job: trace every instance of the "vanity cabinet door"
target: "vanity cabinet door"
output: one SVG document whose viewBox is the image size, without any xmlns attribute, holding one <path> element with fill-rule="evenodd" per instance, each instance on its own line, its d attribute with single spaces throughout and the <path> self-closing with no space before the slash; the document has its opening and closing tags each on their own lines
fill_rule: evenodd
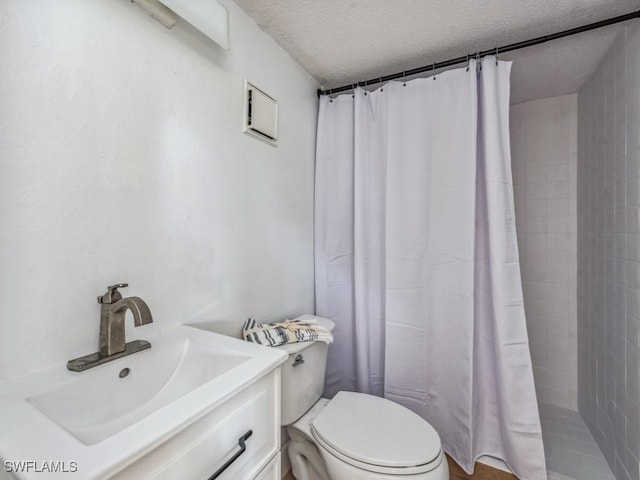
<svg viewBox="0 0 640 480">
<path fill-rule="evenodd" d="M 278 452 L 280 439 L 279 370 L 278 368 L 224 403 L 113 477 L 113 480 L 135 479 L 174 480 L 207 480 L 217 473 L 216 480 L 247 480 L 255 478 L 271 458 Z"/>
<path fill-rule="evenodd" d="M 281 455 L 279 452 L 269 463 L 257 476 L 254 480 L 281 480 Z"/>
</svg>

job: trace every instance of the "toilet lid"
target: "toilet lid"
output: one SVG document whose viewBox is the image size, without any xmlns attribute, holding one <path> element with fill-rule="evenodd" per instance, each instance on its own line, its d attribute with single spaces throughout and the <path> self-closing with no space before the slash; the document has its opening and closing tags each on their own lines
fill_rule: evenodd
<svg viewBox="0 0 640 480">
<path fill-rule="evenodd" d="M 439 457 L 441 450 L 441 443 L 438 434 L 429 423 L 405 407 L 386 399 L 370 395 L 351 392 L 339 392 L 312 422 L 313 431 L 328 447 L 353 460 L 374 466 L 387 467 L 412 467 L 429 464 Z"/>
</svg>

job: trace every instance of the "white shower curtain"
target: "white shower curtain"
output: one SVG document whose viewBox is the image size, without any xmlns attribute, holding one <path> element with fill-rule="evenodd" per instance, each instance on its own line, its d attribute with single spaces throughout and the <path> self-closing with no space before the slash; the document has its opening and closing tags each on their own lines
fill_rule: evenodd
<svg viewBox="0 0 640 480">
<path fill-rule="evenodd" d="M 481 454 L 500 458 L 523 480 L 546 480 L 545 461 L 525 321 L 515 227 L 508 124 L 510 64 L 487 56 L 478 75 L 474 61 L 466 68 L 408 82 L 392 82 L 371 93 L 358 89 L 353 94 L 320 99 L 316 178 L 316 314 L 336 320 L 335 343 L 330 350 L 325 393 L 330 396 L 341 390 L 353 390 L 381 395 L 405 405 L 428 420 L 439 432 L 445 450 L 469 473 Z"/>
</svg>

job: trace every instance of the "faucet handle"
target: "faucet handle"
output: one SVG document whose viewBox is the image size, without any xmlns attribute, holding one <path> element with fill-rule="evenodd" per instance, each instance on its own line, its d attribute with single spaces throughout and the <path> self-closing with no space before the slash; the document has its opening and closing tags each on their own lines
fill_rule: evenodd
<svg viewBox="0 0 640 480">
<path fill-rule="evenodd" d="M 115 284 L 107 287 L 107 292 L 103 295 L 97 297 L 98 303 L 105 304 L 111 304 L 122 299 L 122 295 L 118 292 L 118 288 L 123 288 L 128 287 L 128 283 L 118 283 L 120 284 Z"/>
</svg>

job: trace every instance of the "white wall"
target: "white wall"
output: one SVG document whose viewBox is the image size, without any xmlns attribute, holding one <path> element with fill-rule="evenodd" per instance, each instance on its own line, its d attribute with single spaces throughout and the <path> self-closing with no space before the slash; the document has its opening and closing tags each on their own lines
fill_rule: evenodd
<svg viewBox="0 0 640 480">
<path fill-rule="evenodd" d="M 96 350 L 100 310 L 95 298 L 112 282 L 130 282 L 123 294 L 140 296 L 147 301 L 154 316 L 154 325 L 134 329 L 128 319 L 127 338 L 147 337 L 151 332 L 187 321 L 220 321 L 222 331 L 239 332 L 240 324 L 249 314 L 268 321 L 313 310 L 313 178 L 317 83 L 229 0 L 223 0 L 230 12 L 231 50 L 222 50 L 183 21 L 169 31 L 128 0 L 4 0 L 0 6 L 0 246 L 0 379 L 22 374 Z M 277 99 L 280 107 L 280 143 L 276 149 L 242 133 L 242 84 L 244 76 Z"/>
<path fill-rule="evenodd" d="M 576 190 L 577 128 L 577 95 L 573 94 L 523 103 L 511 106 L 511 136 L 516 216 L 526 315 L 538 402 L 577 409 L 576 284 Z"/>
<path fill-rule="evenodd" d="M 625 30 L 589 81 L 579 92 L 578 233 L 578 306 L 579 409 L 618 480 L 638 480 L 640 476 L 640 176 L 640 30 L 632 23 Z"/>
</svg>

